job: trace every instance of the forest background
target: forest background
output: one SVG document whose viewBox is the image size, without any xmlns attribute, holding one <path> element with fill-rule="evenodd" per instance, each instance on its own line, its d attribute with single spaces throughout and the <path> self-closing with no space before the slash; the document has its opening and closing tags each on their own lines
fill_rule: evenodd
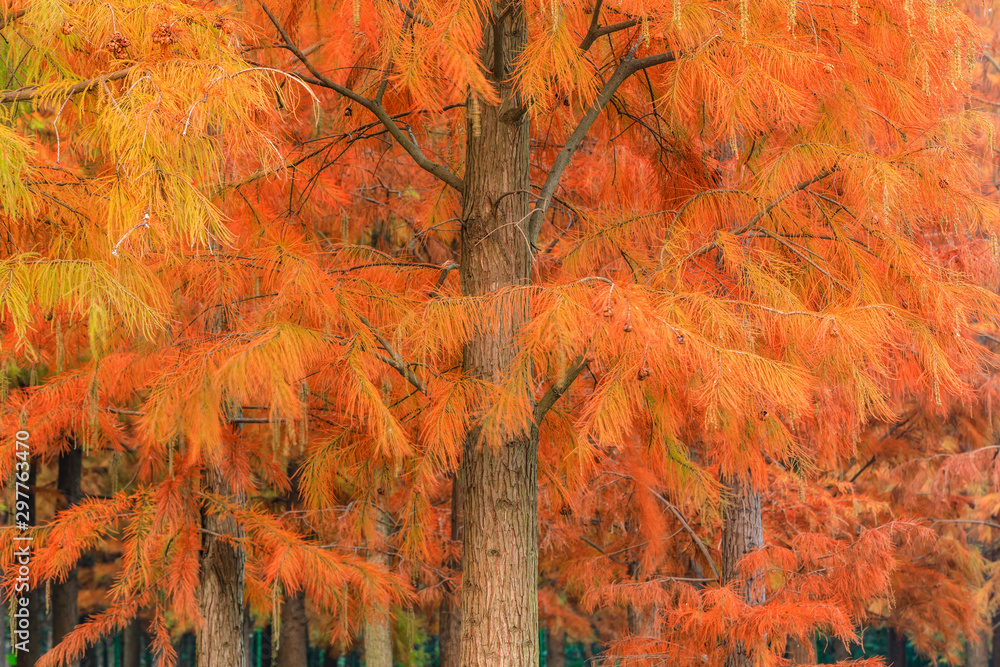
<svg viewBox="0 0 1000 667">
<path fill-rule="evenodd" d="M 996 424 L 1000 211 L 997 207 L 998 2 L 969 0 L 400 0 L 195 2 L 3 0 L 0 27 L 0 475 L 8 519 L 0 540 L 9 621 L 18 604 L 16 538 L 31 536 L 31 638 L 17 665 L 327 665 L 489 667 L 580 664 L 766 666 L 859 658 L 865 664 L 937 661 L 980 667 L 1000 663 L 1000 466 Z M 27 484 L 29 525 L 17 526 L 17 483 Z"/>
</svg>

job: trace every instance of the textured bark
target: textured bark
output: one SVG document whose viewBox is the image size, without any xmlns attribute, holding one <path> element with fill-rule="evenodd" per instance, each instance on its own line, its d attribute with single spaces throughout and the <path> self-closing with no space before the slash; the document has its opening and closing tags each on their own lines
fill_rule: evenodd
<svg viewBox="0 0 1000 667">
<path fill-rule="evenodd" d="M 365 620 L 364 639 L 365 667 L 393 667 L 392 654 L 391 618 L 387 608 L 382 607 L 374 610 Z M 385 538 L 389 533 L 389 527 L 381 508 L 376 508 L 377 515 L 376 526 L 379 536 L 376 548 L 369 551 L 368 560 L 385 568 L 389 565 L 389 558 L 386 552 Z"/>
<path fill-rule="evenodd" d="M 198 594 L 199 609 L 204 622 L 197 635 L 197 667 L 217 667 L 221 665 L 236 667 L 247 667 L 247 645 L 244 627 L 244 599 L 245 555 L 242 549 L 216 535 L 228 535 L 238 539 L 242 537 L 242 531 L 234 519 L 207 512 L 203 517 L 201 576 Z M 206 493 L 236 497 L 217 469 L 209 463 L 204 473 L 203 487 Z"/>
<path fill-rule="evenodd" d="M 56 646 L 79 622 L 78 602 L 78 592 L 79 588 L 77 567 L 73 567 L 69 572 L 65 580 L 51 584 L 52 634 L 52 644 Z M 59 506 L 60 510 L 75 506 L 82 498 L 81 486 L 82 466 L 82 451 L 73 444 L 72 448 L 60 455 L 58 461 L 57 487 L 63 499 Z M 69 664 L 74 665 L 80 664 L 78 660 Z"/>
<path fill-rule="evenodd" d="M 476 429 L 466 439 L 461 470 L 464 526 L 461 643 L 461 667 L 535 667 L 539 664 L 537 585 L 538 544 L 537 531 L 537 433 L 527 422 L 522 428 L 510 427 L 498 443 L 493 432 L 482 438 Z M 460 278 L 464 296 L 496 295 L 507 287 L 527 285 L 530 279 L 530 253 L 527 224 L 529 180 L 528 123 L 518 96 L 510 88 L 508 77 L 510 65 L 524 47 L 526 25 L 521 5 L 515 2 L 506 14 L 507 2 L 494 2 L 485 24 L 481 61 L 485 70 L 492 73 L 501 99 L 497 107 L 475 97 L 470 98 L 463 200 Z M 489 303 L 489 315 L 464 348 L 464 372 L 491 383 L 509 385 L 511 373 L 518 352 L 516 338 L 529 313 L 525 295 L 506 292 Z"/>
<path fill-rule="evenodd" d="M 795 638 L 789 637 L 787 644 L 787 651 L 788 657 L 793 665 L 807 665 L 816 663 L 815 646 L 801 642 Z"/>
<path fill-rule="evenodd" d="M 986 630 L 983 630 L 966 642 L 966 654 L 965 667 L 990 667 L 989 638 L 991 633 Z"/>
<path fill-rule="evenodd" d="M 302 667 L 307 665 L 308 653 L 308 624 L 307 620 L 305 594 L 302 590 L 293 595 L 288 594 L 284 596 L 281 612 L 281 618 L 280 639 L 276 662 L 276 667 Z"/>
<path fill-rule="evenodd" d="M 763 546 L 763 530 L 760 495 L 748 482 L 735 477 L 724 479 L 729 494 L 728 503 L 724 511 L 724 522 L 721 548 L 722 556 L 721 571 L 722 583 L 739 582 L 736 590 L 749 605 L 759 605 L 764 603 L 762 572 L 748 573 L 741 577 L 737 567 L 740 559 L 749 553 Z M 750 667 L 753 663 L 752 657 L 743 646 L 739 645 L 726 657 L 725 667 Z"/>
<path fill-rule="evenodd" d="M 123 633 L 122 648 L 122 667 L 140 667 L 142 654 L 142 626 L 140 621 L 137 617 L 126 627 Z"/>
<path fill-rule="evenodd" d="M 547 667 L 566 667 L 566 636 L 565 629 L 560 625 L 550 626 L 548 636 Z"/>
<path fill-rule="evenodd" d="M 448 582 L 444 588 L 442 601 L 439 610 L 439 639 L 440 667 L 460 667 L 461 615 L 461 607 L 459 601 L 460 591 Z M 461 483 L 457 476 L 452 480 L 451 525 L 450 529 L 452 542 L 461 545 L 462 539 L 462 502 Z M 449 558 L 445 565 L 450 569 L 459 569 L 461 565 L 460 557 L 456 560 Z"/>
<path fill-rule="evenodd" d="M 907 642 L 905 634 L 898 632 L 890 626 L 887 633 L 888 653 L 887 667 L 906 667 L 906 648 Z"/>
</svg>

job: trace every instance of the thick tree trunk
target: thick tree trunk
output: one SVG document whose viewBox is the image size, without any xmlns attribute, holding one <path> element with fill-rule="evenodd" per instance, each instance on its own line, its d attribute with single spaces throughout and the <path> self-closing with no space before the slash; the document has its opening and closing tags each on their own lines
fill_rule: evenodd
<svg viewBox="0 0 1000 667">
<path fill-rule="evenodd" d="M 306 603 L 304 591 L 300 591 L 293 595 L 285 594 L 281 611 L 281 618 L 280 639 L 275 667 L 303 667 L 307 665 L 308 653 L 308 625 L 306 613 Z"/>
<path fill-rule="evenodd" d="M 56 646 L 78 623 L 78 574 L 75 566 L 63 582 L 55 582 L 51 585 L 52 633 L 52 644 Z M 82 499 L 81 485 L 82 467 L 82 451 L 73 444 L 73 448 L 59 456 L 58 465 L 57 487 L 64 500 L 58 509 L 64 509 L 74 506 Z M 80 661 L 74 661 L 73 665 L 78 665 Z"/>
<path fill-rule="evenodd" d="M 807 665 L 816 663 L 815 647 L 791 637 L 789 637 L 787 644 L 787 653 L 792 665 Z"/>
<path fill-rule="evenodd" d="M 724 522 L 721 548 L 722 556 L 721 570 L 722 584 L 728 584 L 734 581 L 742 581 L 736 590 L 750 606 L 764 604 L 763 582 L 760 573 L 751 573 L 741 578 L 737 566 L 742 557 L 763 546 L 763 529 L 760 494 L 748 482 L 735 477 L 730 477 L 724 480 L 729 493 L 728 503 L 724 510 Z M 747 649 L 738 644 L 727 657 L 725 667 L 750 667 L 754 662 Z"/>
<path fill-rule="evenodd" d="M 460 667 L 461 615 L 461 608 L 459 602 L 459 591 L 449 584 L 444 587 L 443 597 L 439 610 L 439 637 L 440 667 Z M 460 545 L 462 541 L 462 502 L 461 483 L 457 475 L 452 482 L 451 521 L 450 533 L 452 542 Z M 461 556 L 457 560 L 449 559 L 446 564 L 449 569 L 458 569 L 461 565 Z"/>
<path fill-rule="evenodd" d="M 197 667 L 217 667 L 221 665 L 236 667 L 247 667 L 247 648 L 244 627 L 244 593 L 245 555 L 242 549 L 216 536 L 227 535 L 240 539 L 243 532 L 234 519 L 207 512 L 203 517 L 201 576 L 198 595 L 199 609 L 204 622 L 197 635 Z M 209 463 L 204 472 L 203 487 L 206 493 L 235 497 L 220 473 Z"/>
<path fill-rule="evenodd" d="M 560 625 L 550 626 L 548 636 L 547 667 L 566 667 L 566 634 L 565 629 Z"/>
<path fill-rule="evenodd" d="M 485 23 L 481 60 L 485 70 L 492 73 L 502 101 L 495 107 L 474 95 L 470 97 L 463 199 L 460 277 L 464 296 L 493 296 L 486 308 L 488 314 L 464 349 L 464 370 L 471 376 L 527 394 L 530 387 L 509 386 L 518 351 L 517 337 L 529 313 L 525 294 L 500 291 L 516 286 L 526 286 L 530 280 L 530 251 L 528 239 L 529 143 L 527 115 L 519 112 L 522 102 L 510 88 L 507 71 L 524 46 L 527 26 L 520 3 L 514 2 L 511 12 L 505 12 L 508 2 L 494 2 Z M 537 529 L 537 431 L 528 423 L 499 435 L 493 430 L 484 439 L 476 428 L 465 441 L 461 471 L 463 502 L 463 558 L 461 667 L 535 667 L 539 664 L 537 585 L 538 546 Z"/>
<path fill-rule="evenodd" d="M 906 667 L 906 648 L 907 642 L 905 634 L 898 632 L 890 626 L 887 633 L 888 653 L 887 667 Z"/>
<path fill-rule="evenodd" d="M 384 608 L 375 609 L 366 619 L 364 629 L 364 643 L 365 667 L 393 667 L 392 654 L 391 618 L 388 609 Z M 389 526 L 381 508 L 376 507 L 377 516 L 376 527 L 380 537 L 376 545 L 376 549 L 369 550 L 368 561 L 387 568 L 390 562 L 384 538 L 389 534 Z"/>
<path fill-rule="evenodd" d="M 990 667 L 989 638 L 991 633 L 986 630 L 983 630 L 966 642 L 966 654 L 965 667 Z"/>
<path fill-rule="evenodd" d="M 125 628 L 123 633 L 122 648 L 122 667 L 140 667 L 142 655 L 142 625 L 140 619 L 136 618 Z"/>
</svg>

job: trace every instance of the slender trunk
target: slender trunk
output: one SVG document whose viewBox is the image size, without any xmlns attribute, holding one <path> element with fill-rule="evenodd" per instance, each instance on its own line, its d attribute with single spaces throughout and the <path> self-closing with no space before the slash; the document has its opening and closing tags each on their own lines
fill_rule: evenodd
<svg viewBox="0 0 1000 667">
<path fill-rule="evenodd" d="M 970 639 L 966 641 L 966 656 L 965 667 L 990 667 L 989 638 L 991 633 L 986 630 L 982 630 Z"/>
<path fill-rule="evenodd" d="M 518 351 L 517 337 L 529 314 L 524 293 L 500 292 L 514 286 L 526 286 L 530 280 L 531 257 L 528 238 L 529 142 L 527 114 L 517 113 L 523 104 L 508 81 L 509 68 L 524 46 L 527 33 L 523 7 L 516 1 L 506 13 L 507 2 L 495 1 L 486 17 L 481 62 L 492 75 L 501 101 L 496 107 L 474 95 L 470 97 L 463 201 L 460 275 L 463 295 L 474 297 L 492 295 L 487 316 L 464 349 L 464 370 L 471 376 L 527 394 L 530 387 L 510 386 Z M 494 429 L 483 438 L 477 428 L 466 439 L 461 470 L 463 501 L 462 622 L 461 667 L 536 667 L 539 662 L 537 587 L 538 546 L 537 529 L 537 431 L 527 423 L 520 428 Z"/>
<path fill-rule="evenodd" d="M 548 640 L 547 667 L 566 667 L 566 635 L 565 628 L 560 625 L 555 625 L 549 627 Z"/>
<path fill-rule="evenodd" d="M 807 665 L 816 663 L 815 646 L 800 641 L 790 636 L 787 643 L 787 653 L 792 665 Z"/>
<path fill-rule="evenodd" d="M 324 656 L 322 667 L 338 667 L 339 665 L 341 654 L 339 648 L 335 645 L 331 645 L 327 650 Z"/>
<path fill-rule="evenodd" d="M 439 635 L 440 667 L 460 667 L 461 615 L 461 608 L 459 602 L 459 590 L 449 582 L 445 585 L 439 611 Z M 451 521 L 450 531 L 452 543 L 462 544 L 462 484 L 456 475 L 452 482 Z M 460 555 L 458 559 L 449 558 L 445 565 L 449 569 L 459 569 L 461 565 Z"/>
<path fill-rule="evenodd" d="M 724 480 L 729 493 L 729 503 L 725 508 L 721 552 L 722 560 L 721 569 L 722 583 L 740 582 L 736 590 L 749 605 L 759 605 L 764 603 L 764 594 L 762 574 L 757 572 L 740 576 L 737 566 L 742 557 L 763 546 L 763 528 L 760 496 L 750 483 L 734 476 Z M 724 667 L 750 667 L 754 662 L 748 649 L 738 642 L 726 659 Z"/>
<path fill-rule="evenodd" d="M 205 512 L 203 519 L 201 577 L 198 594 L 199 610 L 204 622 L 197 635 L 197 667 L 217 667 L 221 665 L 236 667 L 247 667 L 247 650 L 244 623 L 244 591 L 245 555 L 242 549 L 231 542 L 216 536 L 227 535 L 239 540 L 242 536 L 242 530 L 233 518 Z M 218 470 L 209 462 L 204 472 L 203 488 L 206 493 L 235 497 Z"/>
<path fill-rule="evenodd" d="M 304 591 L 299 591 L 295 594 L 286 594 L 283 601 L 281 613 L 280 639 L 276 662 L 276 667 L 302 667 L 307 664 L 308 644 L 308 631 L 305 596 Z"/>
<path fill-rule="evenodd" d="M 382 607 L 371 611 L 365 621 L 364 632 L 364 643 L 365 667 L 393 667 L 392 656 L 392 641 L 389 609 Z M 382 508 L 377 506 L 375 510 L 376 514 L 376 526 L 379 537 L 376 543 L 377 549 L 369 549 L 368 561 L 387 569 L 390 561 L 386 549 L 385 538 L 389 533 L 389 526 Z"/>
<path fill-rule="evenodd" d="M 905 634 L 898 632 L 890 626 L 887 633 L 888 653 L 887 667 L 906 667 L 906 648 L 907 642 Z"/>
<path fill-rule="evenodd" d="M 142 626 L 139 618 L 134 618 L 125 629 L 123 633 L 122 662 L 123 667 L 140 667 L 142 654 Z"/>
<path fill-rule="evenodd" d="M 75 628 L 79 621 L 78 606 L 78 574 L 76 566 L 68 574 L 64 581 L 51 583 L 52 625 L 52 644 L 55 645 L 61 642 L 64 637 Z M 66 509 L 79 503 L 82 498 L 81 486 L 82 466 L 82 452 L 73 440 L 72 448 L 58 457 L 58 468 L 57 487 L 64 500 L 59 509 Z M 70 666 L 80 664 L 77 659 Z"/>
</svg>

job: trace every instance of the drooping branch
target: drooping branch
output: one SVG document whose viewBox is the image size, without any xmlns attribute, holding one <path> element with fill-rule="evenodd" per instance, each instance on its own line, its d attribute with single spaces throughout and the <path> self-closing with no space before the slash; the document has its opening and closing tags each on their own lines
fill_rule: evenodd
<svg viewBox="0 0 1000 667">
<path fill-rule="evenodd" d="M 416 389 L 426 396 L 429 395 L 429 389 L 425 383 L 411 370 L 409 366 L 398 352 L 365 317 L 359 316 L 360 320 L 372 332 L 379 344 L 389 357 L 378 356 L 382 361 L 393 368 Z"/>
<path fill-rule="evenodd" d="M 703 541 L 697 535 L 677 508 L 664 497 L 650 488 L 650 492 L 665 505 L 678 520 L 697 546 L 706 560 L 716 581 L 720 579 L 720 573 L 711 555 Z"/>
<path fill-rule="evenodd" d="M 563 173 L 570 163 L 574 154 L 596 120 L 624 81 L 633 74 L 650 67 L 675 61 L 678 55 L 673 52 L 665 52 L 640 58 L 634 58 L 634 53 L 641 42 L 637 42 L 629 53 L 615 70 L 592 105 L 569 138 L 556 158 L 533 208 L 529 220 L 529 237 L 532 248 L 537 247 L 537 241 L 543 220 Z"/>
<path fill-rule="evenodd" d="M 365 97 L 346 87 L 336 83 L 315 67 L 309 59 L 293 42 L 287 32 L 267 5 L 263 0 L 260 4 L 284 41 L 284 48 L 288 49 L 307 69 L 311 73 L 313 78 L 299 76 L 303 80 L 329 89 L 369 110 L 384 125 L 386 129 L 420 167 L 460 193 L 464 192 L 464 181 L 444 166 L 426 157 L 414 140 L 410 137 L 397 125 L 379 102 Z"/>
</svg>

